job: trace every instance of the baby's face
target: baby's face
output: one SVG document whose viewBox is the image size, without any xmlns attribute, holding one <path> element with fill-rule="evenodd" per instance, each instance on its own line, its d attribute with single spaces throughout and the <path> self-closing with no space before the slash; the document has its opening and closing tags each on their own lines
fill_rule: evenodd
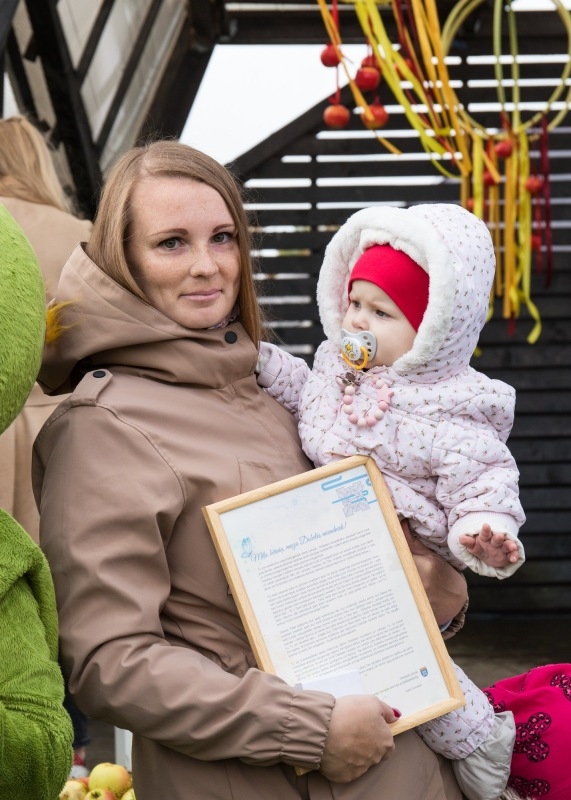
<svg viewBox="0 0 571 800">
<path fill-rule="evenodd" d="M 383 290 L 371 282 L 363 280 L 355 280 L 352 285 L 350 295 L 350 304 L 343 320 L 342 327 L 351 332 L 356 333 L 367 330 L 376 335 L 377 349 L 374 358 L 368 362 L 367 367 L 380 366 L 390 366 L 405 353 L 410 350 L 416 336 L 416 331 L 401 310 Z"/>
</svg>

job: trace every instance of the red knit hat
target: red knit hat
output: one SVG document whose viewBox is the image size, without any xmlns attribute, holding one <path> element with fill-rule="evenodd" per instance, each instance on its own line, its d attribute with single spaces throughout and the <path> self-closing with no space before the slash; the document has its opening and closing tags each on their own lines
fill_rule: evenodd
<svg viewBox="0 0 571 800">
<path fill-rule="evenodd" d="M 571 663 L 564 663 L 538 667 L 524 674 L 502 680 L 484 690 L 496 712 L 508 710 L 513 712 L 516 725 L 516 740 L 512 758 L 511 773 L 508 785 L 522 797 L 543 798 L 547 800 L 569 800 L 571 796 L 571 770 L 569 766 L 569 747 L 571 724 Z"/>
<path fill-rule="evenodd" d="M 428 303 L 429 277 L 426 271 L 405 253 L 387 244 L 375 245 L 364 251 L 353 267 L 348 286 L 349 293 L 355 280 L 366 280 L 378 286 L 387 294 L 405 315 L 414 329 L 418 331 Z"/>
</svg>

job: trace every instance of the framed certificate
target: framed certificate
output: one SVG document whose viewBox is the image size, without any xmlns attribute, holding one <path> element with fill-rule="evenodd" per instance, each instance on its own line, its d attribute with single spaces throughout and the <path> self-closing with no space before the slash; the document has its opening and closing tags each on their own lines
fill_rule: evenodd
<svg viewBox="0 0 571 800">
<path fill-rule="evenodd" d="M 202 508 L 259 668 L 279 676 L 291 685 L 325 691 L 337 696 L 372 693 L 403 714 L 391 729 L 396 734 L 464 705 L 464 698 L 382 476 L 372 458 L 355 456 Z"/>
</svg>

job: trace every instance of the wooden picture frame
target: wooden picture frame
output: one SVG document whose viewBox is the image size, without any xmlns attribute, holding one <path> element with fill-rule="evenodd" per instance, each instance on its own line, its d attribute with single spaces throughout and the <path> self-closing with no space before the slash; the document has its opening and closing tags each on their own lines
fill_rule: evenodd
<svg viewBox="0 0 571 800">
<path fill-rule="evenodd" d="M 373 693 L 403 714 L 391 729 L 396 734 L 464 705 L 464 698 L 381 473 L 372 458 L 356 455 L 208 506 L 202 509 L 259 668 L 302 688 L 326 691 L 336 695 Z"/>
</svg>

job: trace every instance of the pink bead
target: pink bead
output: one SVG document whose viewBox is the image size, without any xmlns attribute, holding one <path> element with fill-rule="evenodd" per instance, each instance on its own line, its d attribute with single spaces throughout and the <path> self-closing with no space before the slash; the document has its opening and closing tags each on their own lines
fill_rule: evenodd
<svg viewBox="0 0 571 800">
<path fill-rule="evenodd" d="M 348 418 L 351 423 L 355 424 L 359 422 L 359 420 L 358 416 L 354 413 L 353 412 Z"/>
<path fill-rule="evenodd" d="M 378 419 L 373 415 L 368 415 L 365 420 L 367 425 L 370 427 L 372 427 L 377 423 Z"/>
<path fill-rule="evenodd" d="M 346 405 L 352 405 L 353 401 L 353 398 L 349 396 L 345 395 L 343 396 L 342 402 Z"/>
</svg>

